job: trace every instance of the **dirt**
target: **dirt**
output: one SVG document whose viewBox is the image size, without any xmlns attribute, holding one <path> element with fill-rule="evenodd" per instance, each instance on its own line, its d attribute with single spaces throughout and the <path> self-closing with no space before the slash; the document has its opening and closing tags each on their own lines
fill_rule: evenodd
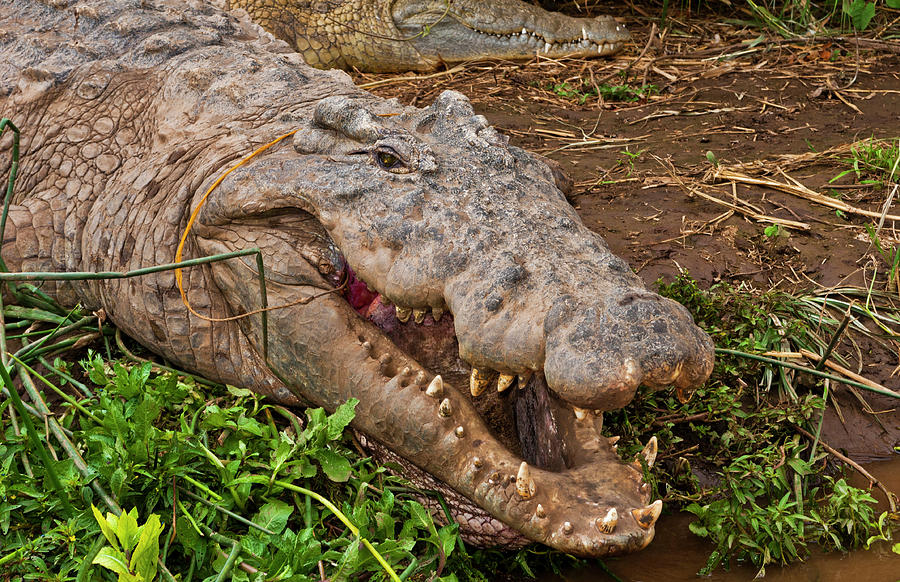
<svg viewBox="0 0 900 582">
<path fill-rule="evenodd" d="M 379 95 L 418 105 L 428 104 L 442 90 L 453 89 L 469 95 L 475 109 L 518 145 L 556 160 L 576 181 L 571 200 L 586 223 L 604 236 L 610 246 L 651 286 L 659 277 L 669 281 L 684 269 L 705 288 L 720 282 L 799 294 L 841 286 L 894 290 L 886 282 L 887 263 L 872 244 L 865 225 L 877 224 L 879 213 L 900 214 L 900 200 L 885 204 L 893 188 L 866 185 L 853 173 L 832 180 L 850 168 L 851 144 L 869 138 L 900 139 L 900 43 L 876 45 L 852 42 L 765 42 L 749 47 L 760 31 L 692 19 L 685 34 L 660 35 L 630 25 L 636 43 L 615 59 L 556 61 L 539 58 L 529 63 L 477 63 L 429 76 L 356 75 L 356 81 Z M 900 442 L 900 417 L 895 400 L 865 394 L 866 404 L 838 388 L 844 422 L 831 411 L 825 425 L 825 440 L 863 461 L 890 457 Z M 860 375 L 900 391 L 897 350 L 861 340 L 861 351 L 849 355 Z M 657 90 L 631 102 L 561 95 L 575 87 L 620 83 L 625 69 L 631 86 L 654 85 Z M 746 177 L 800 183 L 815 192 L 841 200 L 852 207 L 841 211 L 790 193 L 746 182 Z M 883 247 L 893 248 L 900 239 L 894 220 L 886 219 L 878 235 Z M 740 172 L 745 178 L 715 179 L 716 169 Z M 764 231 L 776 222 L 782 225 L 776 236 Z"/>
</svg>

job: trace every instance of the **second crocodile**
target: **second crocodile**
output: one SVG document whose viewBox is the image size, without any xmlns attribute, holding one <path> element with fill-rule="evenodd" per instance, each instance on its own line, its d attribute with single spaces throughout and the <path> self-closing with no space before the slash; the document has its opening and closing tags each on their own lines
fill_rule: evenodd
<svg viewBox="0 0 900 582">
<path fill-rule="evenodd" d="M 430 71 L 442 65 L 483 58 L 522 60 L 532 58 L 537 54 L 548 58 L 605 56 L 618 52 L 630 37 L 625 28 L 611 17 L 581 18 L 571 17 L 516 0 L 227 0 L 228 8 L 244 8 L 255 21 L 300 52 L 308 64 L 320 68 L 356 69 L 373 72 Z"/>
</svg>

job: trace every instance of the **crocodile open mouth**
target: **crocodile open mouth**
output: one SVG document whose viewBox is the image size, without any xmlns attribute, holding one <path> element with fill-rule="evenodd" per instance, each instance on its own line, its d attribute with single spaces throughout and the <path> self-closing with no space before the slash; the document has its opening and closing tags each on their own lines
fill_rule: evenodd
<svg viewBox="0 0 900 582">
<path fill-rule="evenodd" d="M 617 437 L 602 437 L 603 411 L 582 409 L 564 401 L 550 389 L 542 372 L 538 370 L 525 374 L 507 374 L 475 368 L 460 357 L 452 313 L 443 308 L 408 308 L 392 304 L 386 297 L 356 277 L 350 267 L 345 267 L 343 296 L 358 314 L 379 328 L 398 348 L 411 356 L 436 376 L 431 382 L 423 383 L 422 389 L 440 398 L 444 384 L 468 387 L 467 397 L 498 441 L 523 461 L 514 479 L 518 496 L 526 498 L 533 494 L 534 483 L 529 474 L 530 466 L 557 473 L 573 470 L 586 463 L 597 462 L 598 449 L 606 462 L 617 462 L 616 449 Z M 361 443 L 378 457 L 401 464 L 407 477 L 419 485 L 439 490 L 448 497 L 453 515 L 461 525 L 461 532 L 467 541 L 491 545 L 500 542 L 508 548 L 523 545 L 531 541 L 465 498 L 366 435 L 361 435 Z M 641 479 L 642 467 L 640 461 L 635 459 L 629 466 L 644 503 L 631 511 L 633 519 L 642 529 L 651 529 L 661 510 L 661 502 L 645 505 L 649 499 L 649 486 Z M 599 532 L 612 533 L 619 519 L 619 510 L 610 506 L 597 521 Z M 648 466 L 653 465 L 658 450 L 654 436 L 641 453 Z M 547 510 L 538 504 L 536 511 L 540 513 Z"/>
</svg>

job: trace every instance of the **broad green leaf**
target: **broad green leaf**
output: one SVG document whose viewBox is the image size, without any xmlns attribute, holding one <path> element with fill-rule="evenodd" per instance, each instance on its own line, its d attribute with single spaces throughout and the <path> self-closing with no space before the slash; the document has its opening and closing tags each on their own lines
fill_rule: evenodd
<svg viewBox="0 0 900 582">
<path fill-rule="evenodd" d="M 257 524 L 265 528 L 278 534 L 282 532 L 287 524 L 287 520 L 293 511 L 293 506 L 279 500 L 274 500 L 263 505 L 252 521 Z"/>
<path fill-rule="evenodd" d="M 252 395 L 252 391 L 247 389 L 241 388 L 231 385 L 226 385 L 226 388 L 231 395 L 238 397 L 248 397 Z"/>
<path fill-rule="evenodd" d="M 104 518 L 100 511 L 92 504 L 91 506 L 94 516 L 100 527 L 103 534 L 112 546 L 119 549 L 119 546 L 114 529 L 116 524 L 114 523 L 108 523 L 107 518 Z M 116 518 L 111 512 L 107 515 Z"/>
<path fill-rule="evenodd" d="M 151 514 L 145 523 L 141 527 L 138 542 L 132 554 L 130 565 L 132 571 L 142 577 L 144 582 L 150 582 L 155 578 L 157 571 L 157 561 L 159 557 L 159 537 L 164 527 L 160 522 L 159 515 Z"/>
<path fill-rule="evenodd" d="M 128 575 L 130 574 L 125 557 L 121 552 L 111 547 L 102 547 L 91 563 L 100 565 L 107 568 L 120 575 Z"/>
<path fill-rule="evenodd" d="M 312 454 L 318 461 L 328 478 L 336 482 L 345 482 L 349 479 L 351 472 L 351 466 L 348 460 L 344 457 L 332 451 L 325 449 L 321 449 L 313 452 Z"/>
<path fill-rule="evenodd" d="M 327 436 L 328 440 L 336 440 L 340 438 L 347 425 L 352 421 L 355 416 L 355 408 L 360 401 L 355 398 L 350 398 L 348 401 L 340 405 L 334 413 L 327 420 Z"/>
<path fill-rule="evenodd" d="M 886 0 L 886 4 L 889 8 L 896 9 L 900 9 L 900 0 Z"/>
<path fill-rule="evenodd" d="M 430 513 L 419 503 L 415 501 L 409 501 L 407 505 L 414 522 L 420 528 L 428 530 L 431 528 L 433 522 Z"/>
<path fill-rule="evenodd" d="M 844 9 L 851 19 L 854 28 L 858 31 L 862 31 L 866 29 L 875 14 L 875 6 L 874 2 L 867 2 L 864 0 L 854 0 L 847 8 L 846 4 Z"/>
<path fill-rule="evenodd" d="M 346 582 L 351 574 L 355 571 L 359 555 L 359 547 L 360 543 L 358 537 L 350 544 L 344 552 L 338 565 L 338 570 L 329 578 L 334 582 Z"/>
<path fill-rule="evenodd" d="M 128 513 L 123 512 L 118 518 L 118 523 L 116 529 L 116 534 L 124 551 L 129 552 L 134 548 L 137 543 L 140 533 L 139 527 L 137 521 L 137 511 L 135 507 Z"/>
</svg>

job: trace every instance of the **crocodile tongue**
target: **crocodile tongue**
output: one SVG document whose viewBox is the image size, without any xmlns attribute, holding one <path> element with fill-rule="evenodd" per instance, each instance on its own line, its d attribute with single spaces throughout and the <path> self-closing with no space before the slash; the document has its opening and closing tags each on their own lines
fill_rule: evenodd
<svg viewBox="0 0 900 582">
<path fill-rule="evenodd" d="M 513 410 L 523 457 L 528 463 L 547 470 L 560 471 L 565 470 L 567 453 L 565 443 L 561 437 L 555 414 L 555 405 L 551 398 L 543 373 L 534 373 L 523 388 L 522 386 L 517 392 Z"/>
</svg>

